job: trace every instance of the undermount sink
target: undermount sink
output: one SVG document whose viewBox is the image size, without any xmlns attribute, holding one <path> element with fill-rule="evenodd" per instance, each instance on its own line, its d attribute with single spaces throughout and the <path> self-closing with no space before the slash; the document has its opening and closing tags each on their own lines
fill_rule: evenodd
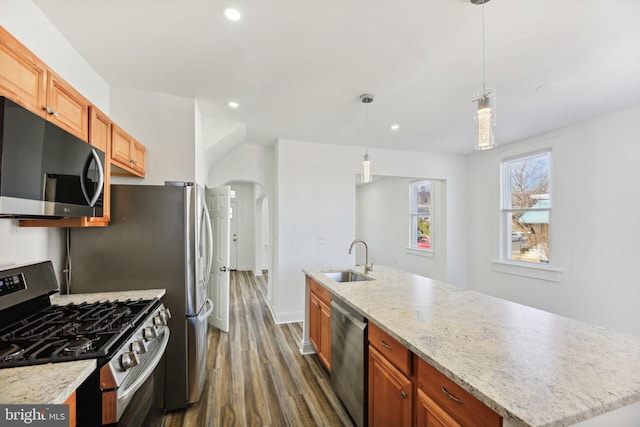
<svg viewBox="0 0 640 427">
<path fill-rule="evenodd" d="M 357 272 L 350 270 L 344 271 L 331 271 L 323 272 L 324 275 L 336 282 L 347 282 L 370 281 L 375 279 L 369 277 Z"/>
</svg>

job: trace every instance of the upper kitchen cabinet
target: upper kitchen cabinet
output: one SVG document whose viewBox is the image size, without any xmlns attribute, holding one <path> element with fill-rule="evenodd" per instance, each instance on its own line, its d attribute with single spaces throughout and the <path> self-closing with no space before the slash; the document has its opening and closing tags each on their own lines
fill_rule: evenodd
<svg viewBox="0 0 640 427">
<path fill-rule="evenodd" d="M 89 108 L 90 104 L 85 98 L 51 70 L 47 70 L 47 77 L 46 104 L 42 108 L 47 114 L 48 118 L 58 126 L 63 129 L 85 141 L 88 141 L 89 131 Z"/>
<path fill-rule="evenodd" d="M 45 65 L 0 25 L 0 94 L 30 110 L 35 113 L 45 117 L 46 113 L 42 108 L 46 103 L 45 91 L 47 74 Z"/>
<path fill-rule="evenodd" d="M 142 178 L 145 176 L 146 158 L 146 148 L 134 138 L 121 128 L 114 123 L 112 129 L 111 151 L 112 173 L 115 175 L 134 175 Z"/>
<path fill-rule="evenodd" d="M 45 64 L 4 29 L 0 26 L 0 94 L 53 122 L 53 123 L 83 140 L 88 142 L 89 130 L 89 102 L 52 70 L 47 68 Z"/>
</svg>

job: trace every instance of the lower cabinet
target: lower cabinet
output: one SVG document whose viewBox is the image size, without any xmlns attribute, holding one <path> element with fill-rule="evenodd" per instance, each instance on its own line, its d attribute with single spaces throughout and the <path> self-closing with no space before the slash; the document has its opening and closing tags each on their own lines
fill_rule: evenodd
<svg viewBox="0 0 640 427">
<path fill-rule="evenodd" d="M 418 413 L 418 419 L 424 414 L 423 422 L 419 426 L 448 426 L 483 427 L 501 427 L 503 422 L 502 417 L 432 366 L 423 360 L 414 356 L 416 369 L 415 382 L 418 393 L 422 398 L 417 399 L 416 406 Z"/>
<path fill-rule="evenodd" d="M 369 350 L 368 404 L 369 427 L 397 426 L 440 427 L 502 427 L 503 422 L 502 417 L 421 358 L 415 355 L 395 339 L 384 331 L 373 322 L 369 322 Z"/>
<path fill-rule="evenodd" d="M 64 404 L 70 405 L 69 406 L 69 420 L 68 426 L 71 427 L 76 427 L 76 391 L 75 391 L 65 400 Z"/>
<path fill-rule="evenodd" d="M 415 409 L 416 413 L 416 427 L 463 427 L 443 409 L 439 406 L 421 389 L 417 389 Z"/>
<path fill-rule="evenodd" d="M 376 350 L 373 346 L 369 344 L 369 359 L 368 402 L 368 411 L 369 427 L 385 427 L 389 426 L 406 427 L 411 427 L 413 419 L 413 382 Z"/>
<path fill-rule="evenodd" d="M 330 371 L 331 347 L 331 324 L 330 309 L 331 297 L 329 292 L 310 278 L 308 278 L 310 283 L 309 304 L 309 337 L 322 364 Z"/>
</svg>

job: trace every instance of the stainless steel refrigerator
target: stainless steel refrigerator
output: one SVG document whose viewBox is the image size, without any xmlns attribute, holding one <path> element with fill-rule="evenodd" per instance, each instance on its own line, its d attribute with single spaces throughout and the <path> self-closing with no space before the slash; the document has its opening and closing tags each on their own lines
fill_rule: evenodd
<svg viewBox="0 0 640 427">
<path fill-rule="evenodd" d="M 162 186 L 134 185 L 111 185 L 111 224 L 106 228 L 72 229 L 70 233 L 70 279 L 68 287 L 71 293 L 166 288 L 164 303 L 170 310 L 172 315 L 168 322 L 171 334 L 166 353 L 165 394 L 165 405 L 168 410 L 181 408 L 199 400 L 206 377 L 207 333 L 207 319 L 213 308 L 213 302 L 207 298 L 207 285 L 210 273 L 212 254 L 211 224 L 202 187 L 191 183 L 169 182 Z"/>
</svg>

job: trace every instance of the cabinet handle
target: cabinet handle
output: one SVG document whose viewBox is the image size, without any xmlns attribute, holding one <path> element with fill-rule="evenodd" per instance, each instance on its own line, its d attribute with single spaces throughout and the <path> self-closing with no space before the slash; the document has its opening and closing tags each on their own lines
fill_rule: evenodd
<svg viewBox="0 0 640 427">
<path fill-rule="evenodd" d="M 56 111 L 52 111 L 50 107 L 48 106 L 44 106 L 41 108 L 47 112 L 47 114 L 52 115 L 57 118 L 58 116 L 58 112 Z"/>
<path fill-rule="evenodd" d="M 383 347 L 390 350 L 391 348 L 391 346 L 385 343 L 384 340 L 381 339 L 380 342 Z"/>
<path fill-rule="evenodd" d="M 407 393 L 403 390 L 401 390 L 401 395 L 403 399 L 406 399 L 408 397 Z"/>
<path fill-rule="evenodd" d="M 463 404 L 463 401 L 453 395 L 448 392 L 444 386 L 441 387 L 441 388 L 444 394 L 451 399 L 456 402 L 460 404 Z"/>
<path fill-rule="evenodd" d="M 317 303 L 315 303 L 315 306 L 318 310 L 320 307 L 321 306 Z"/>
</svg>

